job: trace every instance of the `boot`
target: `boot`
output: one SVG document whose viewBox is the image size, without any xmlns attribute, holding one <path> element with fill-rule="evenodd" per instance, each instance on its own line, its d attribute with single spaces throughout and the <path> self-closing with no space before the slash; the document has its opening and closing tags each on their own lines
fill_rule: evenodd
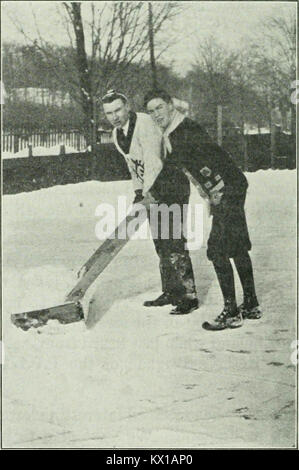
<svg viewBox="0 0 299 470">
<path fill-rule="evenodd" d="M 177 306 L 169 313 L 172 315 L 182 315 L 190 313 L 198 308 L 199 304 L 198 300 L 197 298 L 191 299 L 185 298 L 187 299 L 180 300 L 177 304 Z"/>
<path fill-rule="evenodd" d="M 238 310 L 244 319 L 259 319 L 262 317 L 262 313 L 260 308 L 256 297 L 252 298 L 253 297 L 244 296 L 244 301 L 238 308 Z"/>
<path fill-rule="evenodd" d="M 204 322 L 202 326 L 204 329 L 213 331 L 226 329 L 227 328 L 237 328 L 243 326 L 243 321 L 242 314 L 238 310 L 235 301 L 227 300 L 225 302 L 224 308 L 220 314 L 216 318 L 210 322 Z"/>
<path fill-rule="evenodd" d="M 154 307 L 163 306 L 167 305 L 172 304 L 172 299 L 169 293 L 166 293 L 164 292 L 157 298 L 155 300 L 145 301 L 143 305 L 147 307 Z"/>
</svg>

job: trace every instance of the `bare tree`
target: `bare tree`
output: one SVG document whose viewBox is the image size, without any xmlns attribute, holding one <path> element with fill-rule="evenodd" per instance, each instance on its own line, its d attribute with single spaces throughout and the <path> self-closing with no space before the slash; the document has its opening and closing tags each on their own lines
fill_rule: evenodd
<svg viewBox="0 0 299 470">
<path fill-rule="evenodd" d="M 287 111 L 291 110 L 291 125 L 292 133 L 295 133 L 295 115 L 296 111 L 290 100 L 291 92 L 291 84 L 296 78 L 296 19 L 295 12 L 287 11 L 282 11 L 280 14 L 269 18 L 262 22 L 260 36 L 253 46 L 252 50 L 255 57 L 256 83 L 267 97 L 270 109 L 279 108 L 281 115 L 284 121 Z"/>
<path fill-rule="evenodd" d="M 249 54 L 247 49 L 242 49 L 232 54 L 232 59 L 230 62 L 230 74 L 234 89 L 235 101 L 238 107 L 239 125 L 244 136 L 245 131 L 245 125 L 251 113 L 252 107 L 253 92 L 255 84 L 255 74 L 254 63 L 251 55 Z"/>
<path fill-rule="evenodd" d="M 233 70 L 237 68 L 236 65 L 239 59 L 239 53 L 224 49 L 217 39 L 213 36 L 211 36 L 199 44 L 195 54 L 195 68 L 205 75 L 206 83 L 210 91 L 210 95 L 211 105 L 221 105 L 225 106 L 231 102 L 233 79 Z"/>
<path fill-rule="evenodd" d="M 236 60 L 236 54 L 226 50 L 222 46 L 215 37 L 211 36 L 204 41 L 201 41 L 196 49 L 192 75 L 192 97 L 193 101 L 199 100 L 197 108 L 201 108 L 203 104 L 208 111 L 207 119 L 209 120 L 212 127 L 215 125 L 217 117 L 217 107 L 231 106 L 233 94 L 232 67 Z"/>
<path fill-rule="evenodd" d="M 247 49 L 234 50 L 226 49 L 219 42 L 215 37 L 211 36 L 206 41 L 202 41 L 198 46 L 196 53 L 195 63 L 193 69 L 193 83 L 197 85 L 197 94 L 199 97 L 199 109 L 201 108 L 201 119 L 206 119 L 211 132 L 216 136 L 216 121 L 218 118 L 218 124 L 217 129 L 219 142 L 221 139 L 222 131 L 220 124 L 225 126 L 237 126 L 240 130 L 240 145 L 242 146 L 244 157 L 244 166 L 246 169 L 248 165 L 247 158 L 247 143 L 245 133 L 245 125 L 255 119 L 255 124 L 259 125 L 262 120 L 259 108 L 260 100 L 255 99 L 259 96 L 255 92 L 255 74 L 254 61 Z"/>
<path fill-rule="evenodd" d="M 93 114 L 93 103 L 92 99 L 93 95 L 92 90 L 92 83 L 85 43 L 85 36 L 82 17 L 81 14 L 81 3 L 72 2 L 70 5 L 67 3 L 63 3 L 69 15 L 75 36 L 77 67 L 80 85 L 80 95 L 82 107 L 88 121 L 93 124 L 94 123 Z M 93 136 L 95 126 L 93 125 L 89 127 L 93 130 L 91 141 L 95 140 Z"/>
<path fill-rule="evenodd" d="M 21 22 L 11 18 L 17 28 L 21 32 L 28 43 L 34 44 L 37 49 L 44 54 L 46 59 L 55 72 L 57 65 L 64 68 L 64 73 L 60 80 L 64 82 L 67 76 L 72 97 L 81 105 L 86 117 L 88 142 L 95 143 L 97 108 L 99 98 L 108 88 L 125 84 L 129 67 L 133 63 L 142 63 L 147 57 L 149 50 L 148 13 L 146 2 L 127 2 L 65 2 L 56 5 L 57 11 L 64 26 L 74 58 L 73 62 L 62 55 L 60 49 L 46 41 L 38 25 L 38 20 L 33 6 L 32 12 L 36 25 L 37 39 L 26 32 Z M 152 17 L 152 34 L 157 35 L 177 11 L 177 2 L 162 2 L 156 4 Z M 163 44 L 156 50 L 159 56 L 169 44 Z M 59 73 L 56 77 L 59 81 Z"/>
</svg>

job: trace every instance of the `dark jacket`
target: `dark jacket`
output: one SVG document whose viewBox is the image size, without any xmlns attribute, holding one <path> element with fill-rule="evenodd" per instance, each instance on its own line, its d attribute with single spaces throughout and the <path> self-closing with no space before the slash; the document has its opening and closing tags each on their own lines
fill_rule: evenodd
<svg viewBox="0 0 299 470">
<path fill-rule="evenodd" d="M 169 135 L 172 151 L 166 158 L 163 169 L 157 178 L 150 191 L 154 197 L 156 192 L 163 183 L 165 173 L 170 178 L 172 178 L 174 184 L 178 169 L 186 169 L 201 185 L 203 189 L 209 196 L 216 191 L 221 191 L 229 198 L 239 193 L 243 193 L 246 189 L 248 185 L 246 178 L 242 172 L 236 165 L 229 154 L 220 146 L 214 143 L 206 131 L 198 124 L 198 123 L 186 117 L 173 132 Z M 176 182 L 178 190 L 180 192 L 180 181 Z"/>
<path fill-rule="evenodd" d="M 164 163 L 163 167 L 150 191 L 158 203 L 164 203 L 170 205 L 175 203 L 179 204 L 188 203 L 189 198 L 190 194 L 190 183 L 188 178 L 183 172 L 180 167 L 170 163 L 167 159 Z"/>
</svg>

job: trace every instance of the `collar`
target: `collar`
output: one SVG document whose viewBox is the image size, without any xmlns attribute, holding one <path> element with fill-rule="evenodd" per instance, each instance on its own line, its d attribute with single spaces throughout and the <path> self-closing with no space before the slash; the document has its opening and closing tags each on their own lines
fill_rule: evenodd
<svg viewBox="0 0 299 470">
<path fill-rule="evenodd" d="M 163 133 L 164 153 L 165 156 L 167 152 L 171 153 L 172 151 L 172 147 L 168 136 L 174 131 L 185 118 L 185 115 L 176 110 L 175 109 L 173 116 L 173 117 L 170 123 L 164 131 Z"/>
<path fill-rule="evenodd" d="M 174 110 L 173 116 L 171 121 L 163 133 L 164 136 L 169 136 L 169 134 L 173 132 L 184 119 L 185 117 L 185 115 L 176 110 Z"/>
</svg>

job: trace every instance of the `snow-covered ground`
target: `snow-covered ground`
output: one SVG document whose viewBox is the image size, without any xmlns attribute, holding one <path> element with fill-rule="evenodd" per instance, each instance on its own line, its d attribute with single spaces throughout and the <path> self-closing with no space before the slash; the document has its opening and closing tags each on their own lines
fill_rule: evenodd
<svg viewBox="0 0 299 470">
<path fill-rule="evenodd" d="M 202 249 L 191 252 L 201 304 L 198 310 L 183 317 L 170 317 L 168 306 L 161 308 L 146 308 L 142 306 L 143 300 L 155 297 L 160 291 L 158 260 L 151 240 L 131 240 L 96 282 L 93 308 L 94 318 L 86 324 L 82 322 L 66 325 L 53 321 L 43 328 L 21 331 L 10 322 L 10 314 L 59 304 L 74 283 L 77 270 L 100 243 L 95 236 L 95 208 L 101 202 L 116 203 L 118 193 L 132 197 L 131 182 L 112 183 L 90 182 L 44 189 L 35 192 L 3 196 L 3 324 L 5 355 L 3 371 L 3 446 L 15 448 L 114 448 L 289 447 L 295 446 L 295 367 L 291 360 L 291 344 L 296 338 L 296 171 L 261 171 L 247 175 L 250 183 L 247 201 L 247 213 L 253 247 L 252 252 L 258 295 L 265 315 L 258 321 L 247 321 L 241 329 L 211 332 L 201 329 L 202 322 L 216 316 L 222 307 L 221 296 L 211 264 L 207 261 L 205 244 L 210 221 L 205 213 L 204 220 L 205 241 Z M 192 202 L 202 202 L 193 189 Z M 237 283 L 237 294 L 241 301 L 240 287 Z"/>
</svg>

